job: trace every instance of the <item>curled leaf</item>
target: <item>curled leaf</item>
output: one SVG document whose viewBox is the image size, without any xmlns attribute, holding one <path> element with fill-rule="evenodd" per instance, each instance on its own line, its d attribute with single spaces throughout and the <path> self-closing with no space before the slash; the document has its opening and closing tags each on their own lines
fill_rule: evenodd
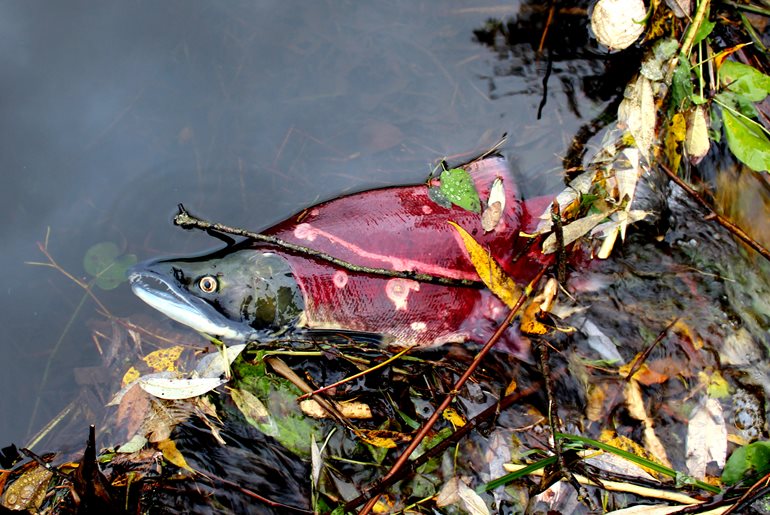
<svg viewBox="0 0 770 515">
<path fill-rule="evenodd" d="M 600 0 L 595 4 L 591 19 L 591 27 L 598 41 L 611 49 L 622 50 L 634 43 L 644 31 L 644 20 L 646 16 L 646 9 L 642 0 Z"/>
<path fill-rule="evenodd" d="M 503 211 L 505 207 L 505 194 L 502 179 L 499 177 L 496 178 L 491 187 L 487 206 L 482 215 L 481 224 L 486 233 L 495 229 L 501 219 Z"/>
</svg>

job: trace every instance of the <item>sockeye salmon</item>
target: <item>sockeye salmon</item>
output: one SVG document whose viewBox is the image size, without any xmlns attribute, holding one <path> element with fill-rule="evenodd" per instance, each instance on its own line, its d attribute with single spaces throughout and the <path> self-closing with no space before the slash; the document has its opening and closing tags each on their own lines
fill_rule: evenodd
<svg viewBox="0 0 770 515">
<path fill-rule="evenodd" d="M 488 288 L 438 284 L 353 272 L 314 257 L 261 242 L 247 240 L 204 256 L 157 260 L 138 265 L 130 274 L 131 289 L 144 301 L 175 320 L 207 334 L 230 339 L 266 341 L 282 333 L 344 330 L 379 335 L 385 345 L 426 347 L 461 341 L 486 342 L 506 315 L 508 309 Z M 312 207 L 262 232 L 286 241 L 319 251 L 360 267 L 416 272 L 444 278 L 481 282 L 462 240 L 448 221 L 456 222 L 475 238 L 514 280 L 526 284 L 548 260 L 535 248 L 524 253 L 526 241 L 518 232 L 532 231 L 549 198 L 521 202 L 506 162 L 502 157 L 491 157 L 463 165 L 473 179 L 480 197 L 484 203 L 496 178 L 502 179 L 505 201 L 501 219 L 490 233 L 482 230 L 481 215 L 456 206 L 442 207 L 430 198 L 427 184 L 383 188 L 345 196 Z M 511 328 L 503 339 L 515 347 L 516 336 Z"/>
</svg>

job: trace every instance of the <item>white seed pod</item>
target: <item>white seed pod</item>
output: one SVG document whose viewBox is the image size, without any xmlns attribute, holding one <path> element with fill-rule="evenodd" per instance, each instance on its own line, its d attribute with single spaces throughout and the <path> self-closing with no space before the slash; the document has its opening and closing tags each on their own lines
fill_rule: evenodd
<svg viewBox="0 0 770 515">
<path fill-rule="evenodd" d="M 646 9 L 642 0 L 598 0 L 594 7 L 591 18 L 591 27 L 598 41 L 613 50 L 622 50 L 634 43 L 644 31 L 644 20 L 646 16 Z"/>
</svg>

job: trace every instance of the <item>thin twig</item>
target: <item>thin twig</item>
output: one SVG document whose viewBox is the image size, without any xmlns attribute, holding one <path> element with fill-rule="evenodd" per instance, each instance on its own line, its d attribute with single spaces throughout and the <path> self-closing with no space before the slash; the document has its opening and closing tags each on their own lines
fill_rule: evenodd
<svg viewBox="0 0 770 515">
<path fill-rule="evenodd" d="M 625 379 L 627 382 L 631 380 L 635 374 L 645 362 L 654 348 L 659 344 L 668 332 L 678 321 L 680 317 L 676 317 L 673 321 L 668 324 L 660 333 L 654 342 L 645 349 L 634 361 Z"/>
<path fill-rule="evenodd" d="M 388 277 L 409 279 L 414 281 L 453 286 L 475 287 L 480 288 L 484 287 L 483 283 L 479 281 L 441 277 L 412 271 L 403 271 L 368 267 L 355 265 L 318 250 L 288 242 L 277 237 L 263 234 L 200 219 L 187 212 L 183 205 L 179 204 L 179 212 L 174 218 L 174 224 L 187 229 L 194 228 L 206 231 L 214 231 L 248 238 L 252 240 L 268 243 L 287 250 L 328 262 L 336 266 L 353 272 Z"/>
<path fill-rule="evenodd" d="M 709 212 L 708 218 L 712 218 L 738 238 L 770 262 L 770 252 L 759 243 L 748 235 L 742 229 L 723 217 L 716 213 L 706 200 L 704 199 L 684 181 L 663 164 L 659 162 L 659 165 L 672 180 L 683 189 Z"/>
</svg>

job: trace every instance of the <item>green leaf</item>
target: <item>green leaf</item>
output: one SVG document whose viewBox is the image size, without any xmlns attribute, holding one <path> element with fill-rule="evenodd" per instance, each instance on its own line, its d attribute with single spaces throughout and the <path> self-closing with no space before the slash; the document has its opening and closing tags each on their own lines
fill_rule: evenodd
<svg viewBox="0 0 770 515">
<path fill-rule="evenodd" d="M 739 448 L 734 451 L 727 461 L 724 468 L 722 476 L 722 480 L 725 484 L 732 485 L 741 481 L 747 476 L 763 476 L 770 471 L 770 442 L 766 441 L 758 441 Z"/>
<path fill-rule="evenodd" d="M 762 130 L 756 124 L 751 123 L 727 110 L 723 109 L 724 126 L 729 148 L 738 159 L 755 171 L 770 171 L 770 142 Z"/>
<path fill-rule="evenodd" d="M 444 196 L 453 204 L 470 211 L 480 213 L 481 207 L 479 196 L 472 179 L 468 172 L 458 168 L 443 171 L 440 177 L 440 189 Z"/>
<path fill-rule="evenodd" d="M 758 102 L 763 100 L 770 92 L 770 76 L 764 74 L 752 67 L 744 64 L 733 61 L 725 61 L 720 68 L 719 72 L 722 85 L 735 93 L 741 95 L 751 102 Z"/>
<path fill-rule="evenodd" d="M 680 109 L 685 107 L 685 101 L 693 96 L 693 85 L 688 61 L 681 56 L 679 63 L 675 69 L 673 74 L 672 85 L 672 103 L 674 107 Z"/>
<path fill-rule="evenodd" d="M 428 195 L 431 200 L 440 206 L 446 208 L 451 208 L 452 204 L 441 191 L 440 187 L 435 186 L 428 189 Z"/>
<path fill-rule="evenodd" d="M 709 36 L 716 24 L 716 22 L 705 19 L 698 28 L 693 41 L 693 47 L 698 44 L 702 41 Z"/>
<path fill-rule="evenodd" d="M 748 100 L 743 96 L 725 90 L 714 96 L 720 102 L 734 108 L 736 110 L 749 118 L 757 118 L 757 111 L 754 103 Z"/>
<path fill-rule="evenodd" d="M 115 288 L 126 280 L 126 271 L 137 262 L 136 256 L 131 254 L 120 255 L 120 252 L 116 244 L 112 242 L 102 242 L 92 246 L 85 254 L 83 263 L 85 271 L 90 275 L 94 277 L 96 285 L 105 290 L 110 290 Z"/>
</svg>

